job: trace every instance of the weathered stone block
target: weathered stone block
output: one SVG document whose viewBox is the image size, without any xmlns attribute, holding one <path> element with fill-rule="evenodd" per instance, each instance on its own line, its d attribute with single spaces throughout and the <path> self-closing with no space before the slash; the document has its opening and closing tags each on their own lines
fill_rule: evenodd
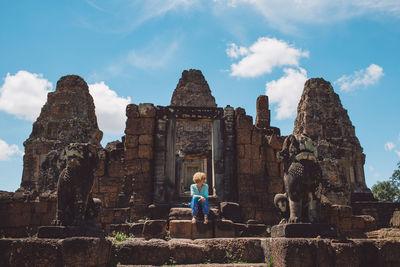
<svg viewBox="0 0 400 267">
<path fill-rule="evenodd" d="M 125 160 L 129 161 L 131 160 L 138 159 L 138 154 L 139 148 L 137 147 L 133 148 L 130 148 L 125 150 Z"/>
<path fill-rule="evenodd" d="M 148 241 L 141 239 L 135 239 L 137 238 L 116 244 L 113 249 L 113 262 L 115 266 L 118 263 L 125 265 L 161 265 L 166 264 L 169 259 L 170 255 L 170 251 L 167 242 L 163 240 L 159 239 L 152 239 Z"/>
<path fill-rule="evenodd" d="M 336 233 L 335 229 L 331 226 L 327 224 L 322 224 L 300 223 L 289 223 L 287 224 L 282 224 L 276 225 L 271 228 L 271 237 L 287 237 L 291 238 L 298 237 L 310 238 L 314 238 L 318 236 L 323 237 L 336 237 Z"/>
<path fill-rule="evenodd" d="M 58 242 L 61 244 L 61 250 L 63 262 L 63 266 L 85 267 L 88 266 L 106 266 L 109 262 L 111 254 L 112 241 L 102 238 L 74 237 L 72 238 L 67 238 Z"/>
<path fill-rule="evenodd" d="M 232 202 L 221 202 L 220 204 L 220 208 L 221 214 L 225 219 L 230 220 L 234 222 L 237 222 L 241 221 L 240 210 L 240 206 L 238 203 Z"/>
<path fill-rule="evenodd" d="M 21 239 L 13 242 L 11 246 L 11 251 L 9 261 L 10 266 L 35 266 L 40 267 L 57 266 L 59 263 L 59 248 L 57 244 L 57 240 L 51 240 L 47 239 L 43 240 L 37 239 Z"/>
<path fill-rule="evenodd" d="M 139 113 L 138 106 L 135 104 L 128 104 L 126 108 L 126 116 L 129 118 L 135 118 L 139 117 Z"/>
<path fill-rule="evenodd" d="M 266 162 L 266 170 L 268 174 L 268 176 L 280 177 L 279 166 L 279 164 L 275 162 Z"/>
<path fill-rule="evenodd" d="M 253 145 L 249 144 L 246 144 L 244 145 L 245 149 L 245 153 L 244 158 L 248 159 L 252 159 L 253 157 Z"/>
<path fill-rule="evenodd" d="M 125 175 L 123 166 L 121 161 L 110 161 L 107 165 L 107 172 L 108 176 L 113 177 L 122 177 Z"/>
<path fill-rule="evenodd" d="M 172 220 L 190 220 L 192 216 L 191 213 L 191 208 L 171 208 L 169 214 L 169 219 Z"/>
<path fill-rule="evenodd" d="M 252 173 L 251 168 L 251 160 L 249 159 L 238 159 L 238 173 L 241 174 L 250 174 Z"/>
<path fill-rule="evenodd" d="M 260 146 L 262 143 L 262 137 L 263 139 L 262 131 L 259 130 L 255 128 L 253 128 L 252 133 L 251 143 L 254 145 L 256 145 Z"/>
<path fill-rule="evenodd" d="M 251 219 L 255 218 L 255 213 L 256 209 L 251 207 L 248 207 L 246 204 L 248 203 L 243 203 L 243 205 L 240 201 L 241 207 L 241 215 L 243 220 Z"/>
<path fill-rule="evenodd" d="M 239 129 L 244 129 L 251 130 L 253 127 L 252 118 L 251 116 L 243 115 L 238 115 L 237 113 L 236 120 L 236 128 Z"/>
<path fill-rule="evenodd" d="M 128 118 L 126 125 L 125 133 L 128 135 L 150 135 L 154 134 L 155 119 L 153 118 L 134 118 L 130 119 Z"/>
<path fill-rule="evenodd" d="M 166 234 L 166 230 L 167 222 L 166 220 L 149 220 L 144 223 L 142 235 L 145 239 L 158 238 L 164 238 Z"/>
<path fill-rule="evenodd" d="M 190 224 L 192 225 L 191 232 L 192 232 L 191 237 L 192 239 L 205 238 L 212 238 L 213 236 L 213 225 L 210 221 L 208 224 L 203 224 L 202 222 L 198 222 L 194 224 Z"/>
<path fill-rule="evenodd" d="M 155 109 L 153 104 L 149 103 L 140 103 L 138 109 L 140 118 L 141 117 L 155 117 Z"/>
<path fill-rule="evenodd" d="M 138 157 L 142 159 L 152 159 L 153 157 L 153 150 L 152 146 L 148 145 L 141 145 L 140 143 L 138 153 Z"/>
<path fill-rule="evenodd" d="M 332 216 L 337 216 L 340 218 L 348 218 L 352 216 L 352 208 L 351 206 L 343 205 L 332 205 Z"/>
<path fill-rule="evenodd" d="M 266 230 L 267 228 L 268 227 L 264 224 L 248 224 L 247 227 L 247 235 L 250 236 L 267 236 Z"/>
<path fill-rule="evenodd" d="M 252 159 L 254 160 L 251 160 L 251 169 L 253 174 L 258 175 L 263 175 L 265 173 L 264 170 L 264 161 L 256 159 Z"/>
<path fill-rule="evenodd" d="M 238 158 L 240 158 L 241 159 L 246 157 L 245 150 L 245 145 L 237 145 L 237 154 Z"/>
<path fill-rule="evenodd" d="M 359 257 L 354 257 L 354 255 L 357 255 L 357 251 L 355 245 L 351 243 L 332 243 L 331 245 L 332 247 L 335 251 L 335 266 L 344 266 L 349 267 L 356 266 L 360 266 Z"/>
<path fill-rule="evenodd" d="M 191 233 L 192 231 L 192 227 L 191 220 L 170 220 L 169 224 L 170 236 L 172 238 L 184 238 L 191 239 L 192 237 Z"/>
<path fill-rule="evenodd" d="M 192 243 L 191 241 L 185 240 L 178 240 L 174 239 L 168 242 L 169 247 L 171 256 L 170 256 L 173 261 L 180 264 L 193 264 L 205 262 L 205 246 Z"/>
<path fill-rule="evenodd" d="M 352 226 L 351 229 L 354 230 L 360 230 L 364 229 L 365 225 L 364 220 L 361 216 L 353 215 L 351 218 L 352 222 Z"/>
<path fill-rule="evenodd" d="M 243 144 L 250 144 L 251 142 L 251 131 L 252 130 L 244 128 L 246 129 L 237 129 L 236 136 L 236 142 L 238 145 Z"/>
<path fill-rule="evenodd" d="M 134 223 L 130 225 L 129 232 L 131 234 L 135 237 L 141 237 L 143 232 L 144 224 L 145 223 Z"/>
<path fill-rule="evenodd" d="M 268 192 L 271 193 L 280 193 L 284 191 L 284 189 L 283 180 L 278 178 L 273 178 L 268 181 Z"/>
<path fill-rule="evenodd" d="M 215 222 L 215 236 L 216 238 L 227 237 L 235 237 L 235 228 L 234 223 L 230 220 L 226 220 L 222 219 L 224 220 L 219 220 Z"/>
<path fill-rule="evenodd" d="M 144 145 L 153 145 L 153 135 L 140 135 L 139 138 L 139 144 Z"/>
<path fill-rule="evenodd" d="M 126 135 L 125 138 L 125 148 L 136 148 L 138 146 L 139 142 L 139 136 L 135 135 Z"/>
</svg>

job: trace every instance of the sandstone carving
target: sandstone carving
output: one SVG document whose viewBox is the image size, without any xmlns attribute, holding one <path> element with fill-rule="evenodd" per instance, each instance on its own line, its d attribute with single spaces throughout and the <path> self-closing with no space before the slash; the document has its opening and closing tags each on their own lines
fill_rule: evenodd
<svg viewBox="0 0 400 267">
<path fill-rule="evenodd" d="M 285 189 L 289 203 L 290 212 L 289 223 L 308 222 L 318 222 L 319 218 L 319 208 L 321 184 L 321 171 L 317 161 L 316 148 L 311 140 L 308 136 L 304 135 L 297 136 L 293 135 L 289 135 L 285 140 L 282 149 L 278 154 L 278 157 L 284 162 L 284 179 Z"/>
<path fill-rule="evenodd" d="M 60 175 L 57 186 L 57 210 L 56 219 L 53 224 L 63 226 L 74 225 L 79 226 L 89 223 L 94 220 L 98 212 L 91 193 L 94 180 L 93 169 L 97 163 L 97 158 L 96 147 L 90 144 L 72 143 L 63 150 L 63 156 L 66 160 L 66 166 Z"/>
<path fill-rule="evenodd" d="M 281 193 L 277 194 L 276 194 L 274 198 L 274 204 L 275 206 L 279 211 L 281 218 L 282 218 L 279 224 L 283 224 L 288 222 L 290 216 L 289 203 L 286 192 L 283 194 Z"/>
</svg>

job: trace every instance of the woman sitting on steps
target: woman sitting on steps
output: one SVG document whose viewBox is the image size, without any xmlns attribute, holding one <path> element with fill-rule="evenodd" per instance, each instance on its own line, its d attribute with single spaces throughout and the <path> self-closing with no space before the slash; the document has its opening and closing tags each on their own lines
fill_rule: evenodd
<svg viewBox="0 0 400 267">
<path fill-rule="evenodd" d="M 193 175 L 193 180 L 195 184 L 192 184 L 190 188 L 191 190 L 192 202 L 191 200 L 192 216 L 192 223 L 196 223 L 196 217 L 198 213 L 198 206 L 199 202 L 201 204 L 204 215 L 204 224 L 208 223 L 209 206 L 208 197 L 208 193 L 209 189 L 207 184 L 206 183 L 206 174 L 202 172 L 198 172 Z"/>
</svg>

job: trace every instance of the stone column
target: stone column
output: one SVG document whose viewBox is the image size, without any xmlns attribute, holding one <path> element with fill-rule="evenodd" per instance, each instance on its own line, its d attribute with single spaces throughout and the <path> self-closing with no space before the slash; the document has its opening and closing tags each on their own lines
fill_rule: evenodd
<svg viewBox="0 0 400 267">
<path fill-rule="evenodd" d="M 268 96 L 264 95 L 260 95 L 257 99 L 256 105 L 256 109 L 257 111 L 255 124 L 256 128 L 266 128 L 270 127 L 270 113 L 268 100 Z"/>
<path fill-rule="evenodd" d="M 166 174 L 166 182 L 170 184 L 172 189 L 173 187 L 175 190 L 175 178 L 176 174 L 175 170 L 176 164 L 175 165 L 176 160 L 175 151 L 175 145 L 176 123 L 176 119 L 174 118 L 169 118 L 167 125 L 167 130 L 166 151 L 166 168 L 165 166 Z"/>
<path fill-rule="evenodd" d="M 212 141 L 212 153 L 213 175 L 213 184 L 215 189 L 214 193 L 220 201 L 224 200 L 224 160 L 223 156 L 224 148 L 221 131 L 221 120 L 213 120 Z"/>
<path fill-rule="evenodd" d="M 154 203 L 158 204 L 166 202 L 165 193 L 166 171 L 166 146 L 167 130 L 166 132 L 167 124 L 167 119 L 165 115 L 163 117 L 157 118 L 156 122 L 155 137 L 154 165 L 154 182 L 155 180 L 154 189 Z"/>
<path fill-rule="evenodd" d="M 232 201 L 236 201 L 237 191 L 236 185 L 235 168 L 235 145 L 234 122 L 234 115 L 235 117 L 234 109 L 229 105 L 225 107 L 224 112 L 224 147 L 224 190 L 225 200 Z"/>
</svg>

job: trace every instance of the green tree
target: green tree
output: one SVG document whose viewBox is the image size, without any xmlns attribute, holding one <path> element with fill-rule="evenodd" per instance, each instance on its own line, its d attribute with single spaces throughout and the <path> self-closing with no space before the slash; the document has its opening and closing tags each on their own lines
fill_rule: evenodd
<svg viewBox="0 0 400 267">
<path fill-rule="evenodd" d="M 393 173 L 391 177 L 387 181 L 379 182 L 376 184 L 372 186 L 372 192 L 375 198 L 381 201 L 399 202 L 400 200 L 400 162 L 397 163 L 397 168 Z"/>
</svg>

